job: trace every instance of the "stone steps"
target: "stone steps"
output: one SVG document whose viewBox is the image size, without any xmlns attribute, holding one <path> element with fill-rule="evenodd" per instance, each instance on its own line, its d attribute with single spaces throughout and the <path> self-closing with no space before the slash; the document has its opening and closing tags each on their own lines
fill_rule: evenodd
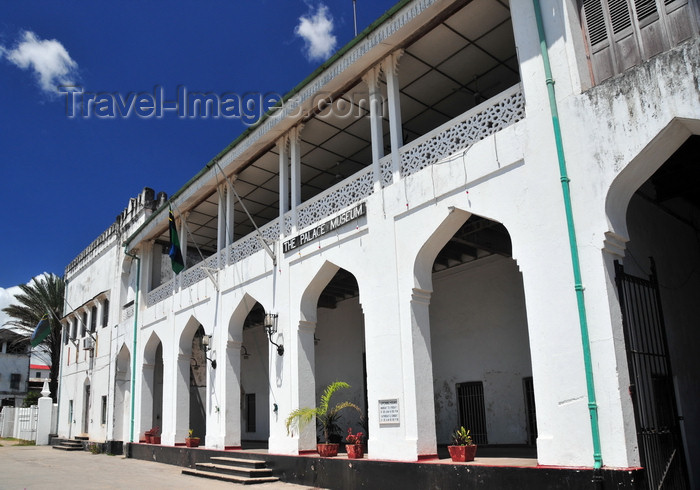
<svg viewBox="0 0 700 490">
<path fill-rule="evenodd" d="M 68 451 L 80 451 L 84 450 L 83 443 L 77 440 L 69 440 L 63 439 L 58 441 L 51 447 L 54 449 Z"/>
<path fill-rule="evenodd" d="M 265 461 L 226 457 L 211 457 L 209 463 L 197 463 L 194 469 L 187 468 L 182 470 L 183 474 L 208 478 L 242 484 L 252 484 L 274 482 L 280 480 L 276 477 L 272 476 L 272 470 L 268 469 Z"/>
</svg>

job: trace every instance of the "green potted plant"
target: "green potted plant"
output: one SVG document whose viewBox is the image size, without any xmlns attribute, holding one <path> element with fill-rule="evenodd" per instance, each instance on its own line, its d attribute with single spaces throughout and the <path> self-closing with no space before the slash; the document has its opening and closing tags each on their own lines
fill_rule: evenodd
<svg viewBox="0 0 700 490">
<path fill-rule="evenodd" d="M 296 409 L 291 412 L 286 420 L 286 426 L 288 435 L 293 435 L 293 425 L 295 425 L 299 431 L 315 417 L 320 425 L 325 443 L 323 444 L 317 444 L 317 450 L 321 456 L 325 457 L 336 456 L 338 451 L 339 443 L 330 443 L 331 436 L 334 432 L 334 428 L 337 424 L 340 411 L 346 408 L 352 408 L 361 413 L 360 408 L 356 405 L 347 401 L 339 403 L 333 407 L 329 407 L 330 399 L 335 392 L 341 389 L 350 388 L 350 385 L 344 382 L 336 381 L 327 386 L 321 397 L 321 401 L 318 407 L 313 408 L 305 407 Z"/>
<path fill-rule="evenodd" d="M 350 459 L 359 459 L 363 458 L 364 450 L 362 442 L 364 435 L 362 432 L 358 432 L 355 434 L 352 433 L 352 428 L 348 428 L 348 434 L 346 437 L 346 447 L 347 457 Z"/>
<path fill-rule="evenodd" d="M 467 431 L 463 426 L 452 433 L 452 445 L 447 447 L 453 462 L 462 462 L 473 461 L 476 453 L 477 446 L 473 444 L 469 429 Z"/>
<path fill-rule="evenodd" d="M 189 429 L 187 438 L 185 438 L 186 447 L 189 447 L 194 448 L 198 447 L 200 442 L 200 438 L 198 437 L 194 437 L 193 434 L 193 429 Z"/>
</svg>

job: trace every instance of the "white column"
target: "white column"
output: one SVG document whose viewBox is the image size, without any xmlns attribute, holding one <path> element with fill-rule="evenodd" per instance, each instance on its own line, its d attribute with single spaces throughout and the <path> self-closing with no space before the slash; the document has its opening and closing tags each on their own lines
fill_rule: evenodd
<svg viewBox="0 0 700 490">
<path fill-rule="evenodd" d="M 153 254 L 154 241 L 150 240 L 151 241 L 145 241 L 141 246 L 141 283 L 139 286 L 139 304 L 141 307 L 145 306 L 145 301 L 149 292 L 152 288 Z"/>
<path fill-rule="evenodd" d="M 184 265 L 186 269 L 188 265 L 187 263 L 188 237 L 186 222 L 190 212 L 186 212 L 181 214 L 180 219 L 180 227 L 179 234 L 180 246 Z"/>
<path fill-rule="evenodd" d="M 296 232 L 298 225 L 298 213 L 297 208 L 301 203 L 301 172 L 300 149 L 300 134 L 303 126 L 301 124 L 292 129 L 290 136 L 291 170 L 291 202 L 293 221 L 293 231 Z"/>
<path fill-rule="evenodd" d="M 177 359 L 177 367 L 175 375 L 175 391 L 171 401 L 174 400 L 174 412 L 171 421 L 174 425 L 168 429 L 172 438 L 166 443 L 169 445 L 176 443 L 182 443 L 188 434 L 190 419 L 190 354 L 178 354 Z M 164 413 L 166 405 L 164 396 Z"/>
<path fill-rule="evenodd" d="M 140 420 L 139 431 L 135 433 L 135 439 L 146 430 L 153 428 L 156 423 L 153 419 L 154 390 L 155 386 L 154 379 L 154 365 L 145 363 L 142 366 L 141 396 L 140 399 L 140 417 L 135 417 L 136 420 Z M 164 429 L 161 426 L 161 431 Z"/>
<path fill-rule="evenodd" d="M 227 250 L 234 242 L 234 237 L 235 197 L 234 193 L 232 192 L 230 188 L 227 188 L 226 197 L 226 246 Z M 235 175 L 229 179 L 231 183 L 235 182 Z"/>
<path fill-rule="evenodd" d="M 49 434 L 51 430 L 51 425 L 52 409 L 53 403 L 48 386 L 48 381 L 44 381 L 43 388 L 41 392 L 42 397 L 38 401 L 38 416 L 36 432 L 36 445 L 49 445 Z"/>
<path fill-rule="evenodd" d="M 218 187 L 218 202 L 217 243 L 217 251 L 219 251 L 226 247 L 226 186 L 223 184 Z"/>
<path fill-rule="evenodd" d="M 288 138 L 286 135 L 277 141 L 277 147 L 279 155 L 279 209 L 280 235 L 282 238 L 285 234 L 285 226 L 284 215 L 289 209 L 289 162 L 287 146 L 288 144 Z"/>
<path fill-rule="evenodd" d="M 389 105 L 390 138 L 392 157 L 392 162 L 394 177 L 394 182 L 397 182 L 400 175 L 400 156 L 398 151 L 403 145 L 401 117 L 400 98 L 398 74 L 398 61 L 404 50 L 398 50 L 385 59 L 382 63 L 382 69 L 386 77 L 387 85 L 387 94 Z"/>
<path fill-rule="evenodd" d="M 363 81 L 367 84 L 369 92 L 370 123 L 370 127 L 372 154 L 372 161 L 374 185 L 375 192 L 381 189 L 381 170 L 379 161 L 384 155 L 384 149 L 381 104 L 381 94 L 379 86 L 379 78 L 380 66 L 372 67 L 363 77 Z"/>
<path fill-rule="evenodd" d="M 241 446 L 241 409 L 240 386 L 240 353 L 242 342 L 234 340 L 228 340 L 226 348 L 226 359 L 225 366 L 221 366 L 225 369 L 225 382 L 226 386 L 225 393 L 225 435 L 224 444 L 226 448 L 234 447 L 236 448 Z"/>
<path fill-rule="evenodd" d="M 298 335 L 298 399 L 299 407 L 316 407 L 315 354 L 314 334 L 316 326 L 316 322 L 302 321 L 299 322 Z M 298 437 L 298 451 L 304 451 L 316 449 L 316 427 L 313 422 L 308 424 L 300 432 L 295 432 L 295 437 Z M 276 351 L 272 350 L 270 355 L 276 355 Z"/>
</svg>

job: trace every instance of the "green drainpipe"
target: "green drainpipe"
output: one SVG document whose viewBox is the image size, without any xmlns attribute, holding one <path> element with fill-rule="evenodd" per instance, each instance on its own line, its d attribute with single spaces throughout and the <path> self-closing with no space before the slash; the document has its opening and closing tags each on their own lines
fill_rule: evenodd
<svg viewBox="0 0 700 490">
<path fill-rule="evenodd" d="M 569 239 L 579 316 L 586 379 L 587 383 L 588 405 L 590 414 L 592 438 L 594 454 L 594 469 L 602 469 L 602 455 L 601 451 L 598 418 L 593 375 L 589 336 L 579 258 L 571 201 L 566 165 L 553 80 L 547 48 L 539 0 L 533 0 L 534 9 L 546 79 L 546 81 L 559 166 Z"/>
<path fill-rule="evenodd" d="M 132 354 L 131 389 L 130 428 L 130 442 L 134 442 L 135 407 L 135 383 L 136 361 L 137 333 L 138 334 L 137 322 L 138 318 L 138 303 L 140 280 L 140 259 L 137 255 L 132 254 L 127 251 L 127 246 L 125 243 L 124 248 L 125 255 L 131 257 L 137 261 L 137 271 L 136 286 L 134 302 L 134 322 Z"/>
</svg>

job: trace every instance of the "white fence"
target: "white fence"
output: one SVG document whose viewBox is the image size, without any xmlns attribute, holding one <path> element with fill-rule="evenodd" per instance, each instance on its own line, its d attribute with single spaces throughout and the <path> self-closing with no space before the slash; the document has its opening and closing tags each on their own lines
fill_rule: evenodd
<svg viewBox="0 0 700 490">
<path fill-rule="evenodd" d="M 27 408 L 4 407 L 0 413 L 0 437 L 36 441 L 39 436 L 38 425 L 39 427 L 39 409 L 37 405 Z M 51 421 L 49 433 L 56 433 L 57 427 L 57 416 L 58 408 L 57 404 L 51 404 L 52 409 L 49 415 Z"/>
</svg>

